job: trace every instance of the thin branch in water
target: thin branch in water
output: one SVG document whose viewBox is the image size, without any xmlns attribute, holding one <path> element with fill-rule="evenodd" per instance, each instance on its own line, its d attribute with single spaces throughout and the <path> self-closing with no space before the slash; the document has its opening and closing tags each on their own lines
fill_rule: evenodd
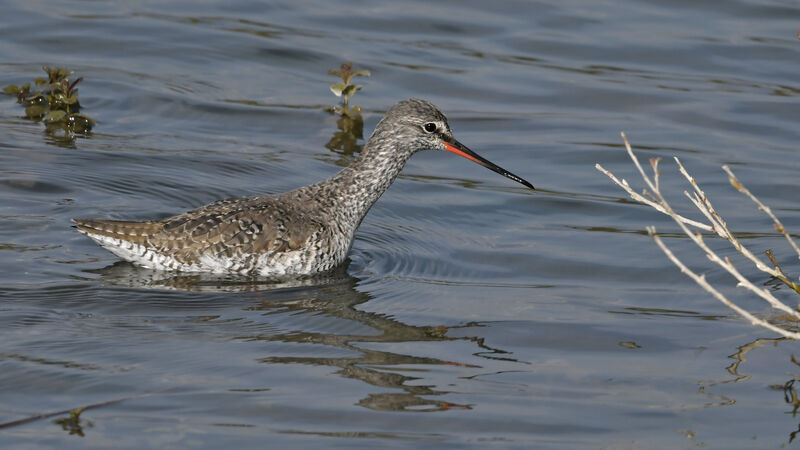
<svg viewBox="0 0 800 450">
<path fill-rule="evenodd" d="M 787 285 L 800 294 L 800 286 L 789 279 L 788 275 L 782 269 L 776 259 L 771 249 L 764 252 L 776 268 L 775 269 L 782 276 L 778 279 Z"/>
<path fill-rule="evenodd" d="M 775 216 L 770 208 L 764 204 L 743 185 L 733 173 L 729 166 L 723 164 L 722 168 L 729 176 L 729 181 L 737 190 L 745 195 L 753 201 L 757 205 L 759 209 L 763 211 L 772 219 L 775 224 L 775 229 L 784 235 L 790 245 L 795 251 L 800 259 L 800 249 L 794 240 L 789 234 L 779 219 Z"/>
<path fill-rule="evenodd" d="M 630 186 L 626 180 L 620 180 L 598 163 L 595 166 L 597 170 L 603 173 L 611 179 L 616 184 L 628 193 L 632 199 L 638 202 L 649 206 L 665 214 L 669 214 L 655 199 L 651 200 L 634 191 Z M 640 168 L 640 172 L 646 181 L 650 181 L 641 168 L 637 158 L 634 154 L 624 133 L 621 133 L 629 154 L 636 166 Z M 682 216 L 678 216 L 680 220 L 696 228 L 702 229 L 706 231 L 714 231 L 713 228 L 703 223 L 686 218 Z M 645 194 L 648 194 L 645 190 Z"/>
<path fill-rule="evenodd" d="M 707 246 L 701 233 L 692 231 L 688 226 L 707 231 L 711 231 L 728 241 L 739 252 L 760 270 L 782 281 L 800 294 L 800 286 L 790 280 L 777 263 L 771 251 L 766 254 L 775 267 L 769 267 L 742 244 L 730 229 L 722 216 L 716 211 L 707 195 L 678 159 L 674 159 L 681 173 L 692 187 L 694 192 L 683 192 L 710 223 L 702 223 L 691 220 L 677 214 L 661 193 L 659 179 L 661 173 L 658 167 L 661 158 L 651 158 L 650 163 L 653 173 L 653 178 L 648 177 L 631 148 L 626 136 L 622 132 L 622 137 L 629 155 L 650 191 L 643 192 L 649 199 L 635 193 L 626 180 L 619 181 L 611 172 L 596 163 L 596 168 L 607 175 L 611 180 L 621 187 L 635 200 L 670 216 L 687 236 L 705 253 L 709 260 L 723 268 L 737 280 L 737 286 L 742 287 L 752 292 L 770 304 L 774 308 L 784 312 L 796 320 L 800 320 L 800 312 L 791 308 L 779 300 L 767 289 L 757 286 L 748 279 L 737 269 L 729 258 L 721 258 Z M 704 275 L 699 275 L 693 272 L 675 256 L 658 235 L 653 227 L 648 227 L 648 232 L 658 246 L 676 266 L 717 299 L 753 324 L 769 329 L 783 336 L 800 340 L 800 334 L 772 324 L 755 316 L 732 302 L 707 282 Z M 774 214 L 739 182 L 728 168 L 724 167 L 730 178 L 731 184 L 750 198 L 774 220 L 775 226 L 790 242 L 800 257 L 800 252 L 791 237 Z"/>
<path fill-rule="evenodd" d="M 796 339 L 800 339 L 800 333 L 785 330 L 770 323 L 754 316 L 747 311 L 732 302 L 710 284 L 706 280 L 705 275 L 698 275 L 682 263 L 664 243 L 656 232 L 654 227 L 647 227 L 648 232 L 658 246 L 676 266 L 678 266 L 681 272 L 692 278 L 695 282 L 721 302 L 755 325 L 769 329 L 785 337 Z"/>
</svg>

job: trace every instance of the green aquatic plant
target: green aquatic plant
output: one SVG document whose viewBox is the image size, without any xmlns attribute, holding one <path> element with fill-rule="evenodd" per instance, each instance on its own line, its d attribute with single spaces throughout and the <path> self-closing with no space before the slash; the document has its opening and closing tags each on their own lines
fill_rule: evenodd
<svg viewBox="0 0 800 450">
<path fill-rule="evenodd" d="M 76 86 L 83 81 L 82 76 L 72 81 L 68 78 L 74 73 L 64 68 L 52 68 L 44 65 L 43 70 L 47 73 L 47 77 L 39 77 L 34 80 L 34 85 L 37 89 L 32 91 L 30 82 L 20 86 L 10 85 L 3 88 L 3 92 L 17 97 L 17 102 L 25 107 L 25 117 L 32 120 L 44 122 L 48 133 L 55 137 L 63 134 L 63 138 L 71 140 L 77 134 L 88 134 L 95 124 L 94 120 L 80 112 L 81 107 L 78 98 L 78 90 Z"/>
<path fill-rule="evenodd" d="M 68 431 L 70 435 L 76 435 L 81 437 L 85 437 L 84 431 L 84 427 L 93 427 L 93 422 L 81 419 L 80 416 L 86 408 L 85 407 L 81 407 L 69 411 L 69 416 L 64 418 L 56 419 L 52 422 L 61 426 L 64 431 Z"/>
<path fill-rule="evenodd" d="M 170 387 L 132 396 L 100 402 L 62 411 L 42 413 L 2 423 L 0 423 L 0 429 L 4 429 L 18 426 L 30 423 L 36 421 L 62 415 L 69 414 L 69 416 L 52 421 L 56 424 L 61 426 L 64 431 L 69 431 L 71 435 L 76 434 L 83 437 L 83 426 L 92 427 L 93 423 L 80 417 L 84 411 L 88 410 L 113 405 L 125 401 L 148 397 L 173 390 L 176 387 Z"/>
<path fill-rule="evenodd" d="M 351 111 L 349 107 L 349 103 L 350 97 L 354 95 L 357 91 L 362 89 L 362 85 L 351 84 L 351 80 L 357 76 L 364 76 L 368 77 L 372 75 L 368 70 L 360 69 L 353 69 L 353 62 L 346 62 L 341 65 L 339 70 L 329 70 L 328 74 L 340 77 L 343 82 L 338 83 L 334 83 L 329 86 L 332 92 L 338 97 L 342 97 L 343 101 L 343 106 L 340 112 L 341 115 L 348 116 L 353 112 L 357 114 L 360 112 L 360 108 L 356 107 L 356 111 Z"/>
<path fill-rule="evenodd" d="M 328 74 L 340 77 L 343 81 L 329 85 L 331 91 L 338 97 L 342 97 L 342 106 L 337 105 L 328 110 L 341 116 L 337 121 L 338 130 L 325 146 L 332 150 L 340 150 L 349 155 L 361 149 L 357 142 L 363 138 L 363 118 L 361 114 L 361 108 L 357 106 L 350 106 L 350 99 L 357 91 L 362 89 L 362 85 L 352 84 L 351 80 L 357 76 L 371 76 L 369 71 L 362 69 L 355 69 L 352 62 L 345 62 L 336 70 L 329 70 Z"/>
</svg>

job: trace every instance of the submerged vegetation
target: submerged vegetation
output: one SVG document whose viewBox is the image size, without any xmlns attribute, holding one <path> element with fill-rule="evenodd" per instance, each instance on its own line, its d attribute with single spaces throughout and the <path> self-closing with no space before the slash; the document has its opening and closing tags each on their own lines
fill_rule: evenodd
<svg viewBox="0 0 800 450">
<path fill-rule="evenodd" d="M 3 88 L 3 92 L 17 97 L 17 102 L 25 108 L 25 117 L 31 120 L 44 122 L 48 134 L 53 137 L 72 141 L 77 134 L 85 135 L 89 133 L 95 124 L 94 120 L 80 112 L 81 107 L 79 102 L 77 85 L 83 81 L 82 76 L 71 82 L 72 71 L 62 68 L 52 68 L 44 65 L 43 70 L 47 73 L 47 77 L 39 77 L 34 80 L 34 89 L 29 82 L 21 86 L 10 85 Z"/>
<path fill-rule="evenodd" d="M 69 416 L 57 419 L 53 421 L 56 424 L 61 426 L 63 431 L 68 431 L 70 435 L 76 435 L 81 437 L 85 437 L 84 431 L 84 427 L 93 427 L 93 422 L 81 419 L 80 415 L 85 411 L 86 407 L 80 407 L 69 411 Z"/>
<path fill-rule="evenodd" d="M 345 62 L 336 70 L 329 70 L 327 74 L 341 77 L 342 82 L 333 83 L 329 87 L 336 96 L 342 98 L 342 104 L 332 107 L 329 111 L 340 116 L 336 123 L 339 130 L 325 146 L 332 150 L 341 150 L 346 154 L 351 154 L 362 149 L 357 143 L 358 139 L 363 139 L 363 119 L 361 115 L 361 108 L 357 106 L 350 106 L 350 99 L 356 92 L 362 89 L 361 85 L 350 83 L 355 76 L 371 76 L 370 72 L 362 69 L 355 69 L 352 62 Z"/>
</svg>

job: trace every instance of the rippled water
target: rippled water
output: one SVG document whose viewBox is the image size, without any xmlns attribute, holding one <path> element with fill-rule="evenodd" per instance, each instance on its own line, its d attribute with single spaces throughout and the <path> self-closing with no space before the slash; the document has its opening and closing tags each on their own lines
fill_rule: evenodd
<svg viewBox="0 0 800 450">
<path fill-rule="evenodd" d="M 630 201 L 592 166 L 597 162 L 634 182 L 636 175 L 622 148 L 618 132 L 625 130 L 642 157 L 665 157 L 663 187 L 679 201 L 683 186 L 668 159 L 679 156 L 755 252 L 774 247 L 788 269 L 798 266 L 769 222 L 730 188 L 719 166 L 727 163 L 795 231 L 800 230 L 800 210 L 797 205 L 799 10 L 795 1 L 503 2 L 389 2 L 360 4 L 320 2 L 45 2 L 5 1 L 0 30 L 0 85 L 21 84 L 39 75 L 43 64 L 67 66 L 85 78 L 79 93 L 84 112 L 98 121 L 93 135 L 64 144 L 27 119 L 10 96 L 0 100 L 0 423 L 92 405 L 76 419 L 64 413 L 0 429 L 1 444 L 32 447 L 93 447 L 354 446 L 382 445 L 646 448 L 687 447 L 740 448 L 792 446 L 799 421 L 779 388 L 800 370 L 788 359 L 797 346 L 747 324 L 682 276 L 644 234 L 646 224 L 675 232 L 666 218 Z M 395 101 L 409 97 L 428 98 L 444 110 L 459 141 L 532 182 L 534 192 L 449 153 L 418 153 L 360 227 L 347 268 L 325 276 L 275 286 L 241 279 L 153 272 L 125 264 L 70 228 L 69 217 L 162 218 L 224 197 L 283 191 L 323 179 L 358 156 L 324 147 L 338 130 L 326 71 L 349 59 L 373 73 L 352 101 L 363 108 L 366 134 Z M 770 314 L 676 234 L 667 241 L 690 264 L 747 307 Z M 742 261 L 739 267 L 761 284 L 770 281 Z M 792 294 L 770 283 L 786 300 Z"/>
</svg>

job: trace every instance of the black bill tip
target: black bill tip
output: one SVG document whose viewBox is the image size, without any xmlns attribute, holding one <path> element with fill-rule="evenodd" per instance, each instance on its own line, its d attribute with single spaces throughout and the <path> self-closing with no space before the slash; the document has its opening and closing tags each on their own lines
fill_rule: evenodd
<svg viewBox="0 0 800 450">
<path fill-rule="evenodd" d="M 491 170 L 519 183 L 533 190 L 535 190 L 534 186 L 530 183 L 522 178 L 506 170 L 487 160 L 454 139 L 451 144 L 449 141 L 444 143 L 444 149 L 458 155 L 466 158 Z"/>
</svg>

